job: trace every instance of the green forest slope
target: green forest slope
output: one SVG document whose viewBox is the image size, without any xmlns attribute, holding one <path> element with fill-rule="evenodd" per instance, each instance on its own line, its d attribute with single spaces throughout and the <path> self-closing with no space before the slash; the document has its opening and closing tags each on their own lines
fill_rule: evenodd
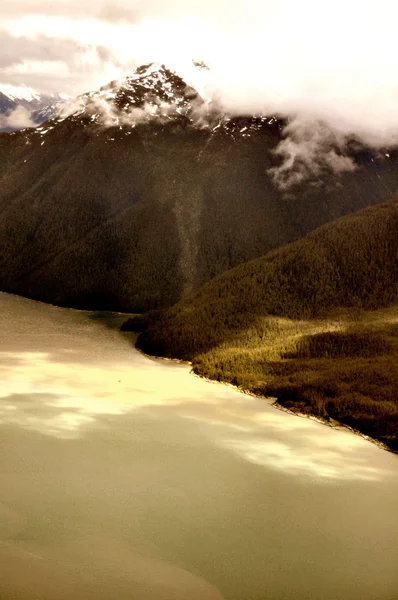
<svg viewBox="0 0 398 600">
<path fill-rule="evenodd" d="M 359 212 L 322 227 L 298 241 L 238 267 L 214 279 L 189 298 L 166 311 L 151 317 L 149 327 L 139 338 L 137 345 L 147 353 L 192 360 L 195 372 L 209 378 L 232 383 L 257 394 L 276 396 L 281 404 L 290 409 L 342 422 L 382 441 L 390 447 L 397 449 L 398 405 L 398 202 L 392 201 Z"/>
</svg>

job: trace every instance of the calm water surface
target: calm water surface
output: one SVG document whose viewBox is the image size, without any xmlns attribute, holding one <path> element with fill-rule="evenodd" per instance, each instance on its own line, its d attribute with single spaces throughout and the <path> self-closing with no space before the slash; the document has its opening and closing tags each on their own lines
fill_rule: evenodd
<svg viewBox="0 0 398 600">
<path fill-rule="evenodd" d="M 263 400 L 254 399 L 225 386 L 208 383 L 190 375 L 188 367 L 170 362 L 152 360 L 137 353 L 128 334 L 122 335 L 102 316 L 61 309 L 0 293 L 0 600 L 223 600 L 398 600 L 398 457 L 346 431 L 339 431 L 278 411 Z"/>
</svg>

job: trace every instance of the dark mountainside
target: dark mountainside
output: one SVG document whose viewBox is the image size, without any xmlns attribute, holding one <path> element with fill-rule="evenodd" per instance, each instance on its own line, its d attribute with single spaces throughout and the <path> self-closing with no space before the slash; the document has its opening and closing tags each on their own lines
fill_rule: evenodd
<svg viewBox="0 0 398 600">
<path fill-rule="evenodd" d="M 298 184 L 287 194 L 277 188 L 267 170 L 281 161 L 273 152 L 281 140 L 283 123 L 274 118 L 256 117 L 227 118 L 212 104 L 208 104 L 176 75 L 163 67 L 150 65 L 141 68 L 120 84 L 114 82 L 97 92 L 83 96 L 70 116 L 61 116 L 38 128 L 0 135 L 0 290 L 66 306 L 139 312 L 171 305 L 210 279 L 231 268 L 296 239 L 322 224 L 358 209 L 387 199 L 398 191 L 398 154 L 379 154 L 354 146 L 351 154 L 358 168 L 339 177 L 325 169 L 319 178 Z"/>
<path fill-rule="evenodd" d="M 141 347 L 163 356 L 191 359 L 200 352 L 206 351 L 235 336 L 237 332 L 252 326 L 258 316 L 271 315 L 297 319 L 309 319 L 321 316 L 341 307 L 369 310 L 381 308 L 397 300 L 398 288 L 398 200 L 368 208 L 323 226 L 296 242 L 273 251 L 265 256 L 241 265 L 210 281 L 194 294 L 163 313 L 159 321 L 156 315 L 153 324 L 141 339 Z"/>
<path fill-rule="evenodd" d="M 391 201 L 359 212 L 323 226 L 299 241 L 279 249 L 221 275 L 205 285 L 195 294 L 168 310 L 150 317 L 148 329 L 138 338 L 138 347 L 150 354 L 193 360 L 193 371 L 205 377 L 235 384 L 250 392 L 266 396 L 276 396 L 281 405 L 297 412 L 312 414 L 328 420 L 335 419 L 381 441 L 392 449 L 398 449 L 398 201 Z"/>
</svg>

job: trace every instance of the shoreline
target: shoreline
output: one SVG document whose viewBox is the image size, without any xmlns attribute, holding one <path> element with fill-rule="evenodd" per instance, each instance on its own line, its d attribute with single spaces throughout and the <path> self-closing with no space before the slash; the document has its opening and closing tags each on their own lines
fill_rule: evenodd
<svg viewBox="0 0 398 600">
<path fill-rule="evenodd" d="M 376 438 L 371 437 L 352 427 L 334 419 L 335 423 L 334 423 L 327 419 L 308 413 L 304 413 L 287 408 L 280 404 L 279 403 L 277 397 L 272 405 L 277 409 L 292 415 L 302 418 L 307 418 L 330 428 L 338 430 L 341 429 L 347 430 L 356 435 L 375 445 L 379 448 L 394 454 L 398 455 L 398 451 L 391 448 Z M 257 396 L 258 398 L 262 398 L 261 396 Z"/>
<path fill-rule="evenodd" d="M 338 430 L 341 429 L 347 430 L 356 435 L 372 443 L 381 449 L 389 452 L 398 455 L 398 451 L 391 448 L 376 438 L 371 437 L 352 427 L 334 419 L 335 423 L 334 423 L 327 419 L 310 413 L 304 413 L 287 408 L 280 404 L 277 397 L 273 397 L 263 396 L 250 392 L 231 383 L 214 380 L 212 380 L 195 373 L 191 369 L 191 374 L 204 380 L 210 383 L 216 383 L 230 387 L 235 389 L 242 393 L 261 400 L 265 400 L 269 401 L 269 405 L 276 409 L 296 417 L 309 419 L 327 427 Z M 175 359 L 167 359 L 171 361 Z"/>
<path fill-rule="evenodd" d="M 230 383 L 210 379 L 195 373 L 191 369 L 191 374 L 196 377 L 200 378 L 210 383 L 214 383 L 224 385 L 235 389 L 242 393 L 261 400 L 265 400 L 269 401 L 269 405 L 276 409 L 294 416 L 297 417 L 310 419 L 320 424 L 336 430 L 342 429 L 347 430 L 356 435 L 372 443 L 381 449 L 389 452 L 398 455 L 398 451 L 391 448 L 376 438 L 371 437 L 352 427 L 334 419 L 335 423 L 334 423 L 327 419 L 310 413 L 304 413 L 287 408 L 280 404 L 277 397 L 262 396 L 248 391 L 240 387 Z M 179 360 L 177 359 L 166 359 L 169 360 Z M 190 365 L 193 363 L 185 363 Z"/>
<path fill-rule="evenodd" d="M 67 310 L 76 312 L 87 313 L 94 313 L 92 314 L 101 313 L 111 315 L 125 316 L 128 317 L 134 316 L 139 313 L 124 312 L 108 309 L 86 309 L 78 308 L 71 306 L 64 306 L 48 302 L 34 298 L 30 298 L 17 293 L 0 290 L 0 294 L 2 294 L 16 298 L 18 298 L 43 305 L 62 310 Z"/>
<path fill-rule="evenodd" d="M 310 419 L 320 424 L 336 430 L 342 429 L 347 430 L 352 433 L 375 445 L 380 449 L 398 455 L 398 451 L 391 448 L 376 438 L 371 437 L 352 427 L 334 419 L 335 424 L 328 419 L 309 413 L 304 413 L 287 408 L 280 404 L 277 397 L 270 397 L 258 395 L 251 392 L 231 383 L 211 379 L 194 372 L 192 368 L 192 362 L 181 359 L 170 358 L 166 357 L 150 355 L 144 352 L 134 344 L 136 350 L 146 357 L 153 360 L 170 361 L 184 366 L 191 367 L 190 371 L 190 375 L 197 377 L 209 383 L 218 384 L 232 388 L 244 394 L 260 400 L 267 400 L 270 406 L 276 409 L 296 417 Z"/>
<path fill-rule="evenodd" d="M 334 423 L 327 419 L 310 413 L 304 413 L 283 406 L 278 400 L 276 396 L 272 397 L 259 395 L 251 392 L 231 383 L 211 379 L 194 372 L 192 366 L 192 361 L 167 357 L 150 355 L 146 353 L 137 347 L 136 343 L 139 336 L 139 332 L 118 331 L 120 334 L 131 336 L 134 348 L 141 354 L 150 360 L 163 361 L 168 361 L 185 366 L 190 367 L 190 375 L 197 377 L 209 383 L 218 384 L 230 387 L 244 394 L 260 400 L 267 400 L 269 404 L 276 409 L 301 418 L 306 418 L 312 420 L 330 428 L 337 429 L 344 429 L 372 443 L 381 449 L 389 452 L 398 456 L 398 450 L 391 448 L 376 438 L 371 437 L 352 427 L 336 420 Z M 9 292 L 0 291 L 0 293 L 47 306 L 59 309 L 91 314 L 100 313 L 108 314 L 109 317 L 117 315 L 121 317 L 133 315 L 137 313 L 127 313 L 115 311 L 81 309 L 70 307 L 65 307 L 30 298 Z"/>
</svg>

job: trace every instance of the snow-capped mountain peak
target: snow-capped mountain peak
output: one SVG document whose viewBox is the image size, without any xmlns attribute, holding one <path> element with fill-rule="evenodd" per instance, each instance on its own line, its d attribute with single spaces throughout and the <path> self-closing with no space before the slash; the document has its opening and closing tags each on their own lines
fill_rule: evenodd
<svg viewBox="0 0 398 600">
<path fill-rule="evenodd" d="M 178 74 L 159 63 L 151 63 L 137 68 L 133 73 L 121 79 L 112 82 L 96 91 L 90 92 L 81 96 L 74 101 L 66 104 L 64 111 L 60 114 L 59 121 L 71 116 L 72 118 L 85 117 L 89 118 L 91 122 L 107 126 L 134 126 L 140 123 L 155 120 L 163 122 L 182 118 L 192 120 L 199 107 L 204 105 L 204 101 L 193 87 L 189 86 Z"/>
<path fill-rule="evenodd" d="M 22 102 L 20 101 L 29 102 L 40 101 L 40 94 L 32 88 L 25 86 L 14 86 L 10 84 L 0 84 L 0 93 L 7 98 L 12 102 Z"/>
<path fill-rule="evenodd" d="M 193 101 L 195 99 L 199 99 L 199 95 L 194 88 L 186 84 L 184 80 L 175 72 L 158 63 L 151 63 L 137 68 L 135 72 L 120 80 L 112 82 L 106 86 L 103 87 L 93 95 L 107 100 L 112 100 L 115 105 L 120 109 L 125 110 L 129 107 L 143 108 L 151 106 L 174 105 L 178 107 Z"/>
<path fill-rule="evenodd" d="M 132 73 L 120 79 L 115 80 L 95 91 L 89 92 L 74 99 L 65 99 L 64 95 L 59 94 L 45 97 L 36 95 L 29 105 L 30 124 L 18 114 L 18 126 L 6 124 L 9 130 L 38 125 L 35 132 L 42 137 L 63 121 L 68 120 L 80 127 L 101 127 L 122 129 L 126 135 L 130 135 L 132 129 L 139 125 L 153 123 L 160 125 L 174 124 L 180 127 L 192 127 L 198 129 L 205 129 L 237 138 L 247 138 L 266 125 L 272 125 L 277 119 L 260 116 L 252 117 L 235 117 L 225 113 L 221 105 L 207 97 L 205 92 L 200 93 L 173 70 L 160 63 L 149 63 L 139 67 Z M 207 65 L 194 63 L 196 70 L 208 69 Z M 21 101 L 16 106 L 26 107 L 27 100 Z M 196 81 L 195 70 L 192 74 L 192 79 Z"/>
</svg>

